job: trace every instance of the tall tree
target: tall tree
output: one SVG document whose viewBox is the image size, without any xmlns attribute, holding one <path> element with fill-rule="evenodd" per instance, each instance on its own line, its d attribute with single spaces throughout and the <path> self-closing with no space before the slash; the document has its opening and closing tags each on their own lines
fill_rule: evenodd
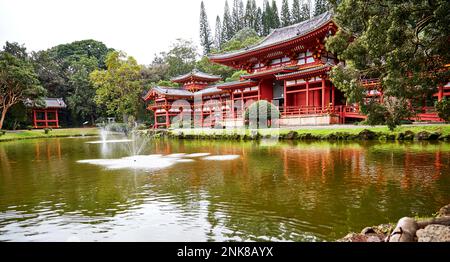
<svg viewBox="0 0 450 262">
<path fill-rule="evenodd" d="M 208 21 L 207 14 L 205 8 L 203 0 L 201 3 L 200 12 L 200 42 L 203 48 L 203 52 L 205 55 L 209 53 L 210 53 L 213 42 L 211 32 L 210 26 Z"/>
<path fill-rule="evenodd" d="M 217 16 L 216 19 L 215 30 L 214 43 L 214 47 L 218 50 L 220 50 L 223 42 L 222 35 L 222 24 L 220 18 L 220 16 Z"/>
<path fill-rule="evenodd" d="M 303 21 L 310 19 L 310 6 L 311 8 L 310 2 L 311 4 L 310 0 L 306 0 L 308 1 L 304 1 L 303 5 L 302 3 L 300 18 L 300 22 Z"/>
<path fill-rule="evenodd" d="M 108 114 L 121 118 L 125 122 L 127 122 L 129 116 L 136 116 L 139 108 L 143 88 L 140 79 L 141 66 L 137 64 L 136 60 L 132 57 L 128 57 L 122 52 L 112 51 L 114 52 L 109 53 L 106 59 L 107 70 L 95 70 L 90 75 L 90 80 L 96 89 L 95 102 L 101 106 L 105 106 Z"/>
<path fill-rule="evenodd" d="M 94 90 L 89 81 L 89 74 L 95 69 L 106 69 L 105 60 L 107 53 L 113 50 L 102 43 L 94 40 L 83 40 L 66 44 L 62 44 L 33 54 L 33 61 L 41 83 L 48 91 L 48 95 L 52 97 L 62 97 L 68 104 L 69 115 L 62 121 L 68 121 L 68 124 L 77 125 L 83 123 L 88 117 L 89 121 L 96 117 L 101 112 L 93 100 L 94 96 L 89 94 L 93 94 Z M 95 63 L 95 67 L 91 66 Z M 87 112 L 88 109 L 92 111 Z"/>
<path fill-rule="evenodd" d="M 222 32 L 222 40 L 225 42 L 231 39 L 233 36 L 235 32 L 233 26 L 233 21 L 231 16 L 229 7 L 228 2 L 228 0 L 226 0 L 225 3 L 223 19 Z"/>
<path fill-rule="evenodd" d="M 315 8 L 314 15 L 316 16 L 321 14 L 329 10 L 330 9 L 330 5 L 328 1 L 329 0 L 315 0 Z"/>
<path fill-rule="evenodd" d="M 278 9 L 276 2 L 276 0 L 272 0 L 271 13 L 272 11 L 271 28 L 274 29 L 279 28 L 281 24 L 280 21 L 280 19 Z"/>
<path fill-rule="evenodd" d="M 185 40 L 181 39 L 177 39 L 175 43 L 171 45 L 171 49 L 166 53 L 162 53 L 162 55 L 164 62 L 168 66 L 167 77 L 168 78 L 174 77 L 191 71 L 194 69 L 196 61 L 198 56 L 196 48 L 192 41 Z"/>
<path fill-rule="evenodd" d="M 233 35 L 237 32 L 241 30 L 243 28 L 244 18 L 243 4 L 242 0 L 235 0 L 233 1 L 232 14 L 232 19 L 233 31 Z"/>
<path fill-rule="evenodd" d="M 89 74 L 93 71 L 98 68 L 98 62 L 95 58 L 83 56 L 77 61 L 72 64 L 73 68 L 73 74 L 70 75 L 69 80 L 69 85 L 73 87 L 73 89 L 70 95 L 67 99 L 68 106 L 71 110 L 71 113 L 75 116 L 73 117 L 82 121 L 89 120 L 93 124 L 95 123 L 95 119 L 99 112 L 97 104 L 95 103 L 93 99 L 95 96 L 95 90 L 91 84 L 89 80 Z"/>
<path fill-rule="evenodd" d="M 251 28 L 255 29 L 256 25 L 256 18 L 257 8 L 255 0 L 248 0 L 246 5 L 245 14 L 245 19 L 244 17 L 245 23 L 245 27 Z"/>
<path fill-rule="evenodd" d="M 368 114 L 368 122 L 374 124 L 387 123 L 392 128 L 405 118 L 414 114 L 414 109 L 421 106 L 421 101 L 431 98 L 433 93 L 437 93 L 437 86 L 447 82 L 450 77 L 450 70 L 445 70 L 446 66 L 450 61 L 449 29 L 450 19 L 450 4 L 447 0 L 425 1 L 401 1 L 379 0 L 368 1 L 342 0 L 336 9 L 336 20 L 340 27 L 340 31 L 326 41 L 327 49 L 337 54 L 339 59 L 346 62 L 332 69 L 331 77 L 336 87 L 345 92 L 349 103 L 359 103 L 363 111 Z M 357 79 L 376 78 L 380 79 L 384 95 L 382 104 L 366 98 L 366 90 Z"/>
<path fill-rule="evenodd" d="M 263 13 L 260 7 L 258 7 L 257 10 L 255 18 L 255 23 L 254 30 L 259 34 L 257 35 L 262 36 L 264 34 L 263 25 Z"/>
<path fill-rule="evenodd" d="M 272 27 L 273 21 L 272 23 L 273 19 L 272 12 L 270 4 L 268 0 L 264 0 L 263 6 L 262 21 L 263 35 L 267 35 L 269 34 Z"/>
<path fill-rule="evenodd" d="M 290 13 L 288 0 L 283 0 L 282 4 L 281 15 L 281 26 L 284 27 L 291 25 L 292 21 L 291 17 L 291 13 Z"/>
<path fill-rule="evenodd" d="M 239 19 L 239 27 L 240 29 L 238 31 L 244 28 L 245 26 L 245 10 L 243 0 L 239 0 L 239 7 L 238 11 Z"/>
<path fill-rule="evenodd" d="M 0 54 L 0 108 L 1 112 L 0 119 L 0 129 L 2 129 L 6 114 L 11 107 L 21 102 L 24 102 L 28 99 L 37 100 L 45 94 L 45 89 L 41 86 L 39 82 L 28 53 L 26 51 L 25 47 L 21 46 L 16 43 L 11 43 L 7 42 Z"/>
<path fill-rule="evenodd" d="M 298 0 L 293 0 L 292 11 L 292 23 L 297 23 L 301 22 L 300 17 L 300 1 Z"/>
</svg>

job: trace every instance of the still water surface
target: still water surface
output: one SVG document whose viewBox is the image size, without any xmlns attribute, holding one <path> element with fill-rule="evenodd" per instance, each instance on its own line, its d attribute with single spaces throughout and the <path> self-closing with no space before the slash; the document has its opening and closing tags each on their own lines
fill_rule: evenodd
<svg viewBox="0 0 450 262">
<path fill-rule="evenodd" d="M 438 143 L 337 143 L 321 142 L 292 144 L 264 142 L 174 141 L 151 141 L 144 145 L 141 155 L 160 154 L 156 158 L 145 159 L 160 168 L 116 168 L 79 161 L 93 159 L 117 159 L 130 156 L 130 146 L 126 143 L 95 144 L 91 142 L 99 138 L 65 138 L 0 143 L 0 241 L 331 241 L 341 237 L 350 231 L 358 231 L 367 226 L 394 221 L 403 216 L 429 216 L 450 201 L 450 144 Z M 171 153 L 178 160 L 161 166 Z M 182 154 L 197 154 L 187 160 Z M 207 153 L 219 158 L 204 159 Z M 238 156 L 220 159 L 224 155 Z"/>
</svg>

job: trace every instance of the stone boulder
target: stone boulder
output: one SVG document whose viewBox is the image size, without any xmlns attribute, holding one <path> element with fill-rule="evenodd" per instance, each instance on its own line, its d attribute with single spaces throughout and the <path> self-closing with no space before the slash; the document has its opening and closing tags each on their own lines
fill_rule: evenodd
<svg viewBox="0 0 450 262">
<path fill-rule="evenodd" d="M 448 205 L 447 205 L 443 207 L 438 211 L 438 215 L 436 216 L 441 217 L 450 216 L 450 204 Z"/>
<path fill-rule="evenodd" d="M 364 234 L 350 233 L 343 238 L 337 241 L 340 242 L 384 242 L 384 237 L 382 237 L 376 234 L 370 234 L 366 235 Z"/>
<path fill-rule="evenodd" d="M 426 131 L 422 131 L 416 134 L 416 139 L 419 140 L 429 140 L 430 136 L 430 133 Z"/>
<path fill-rule="evenodd" d="M 367 129 L 362 130 L 359 134 L 360 135 L 358 135 L 361 140 L 372 140 L 376 138 L 377 138 L 377 134 L 374 132 Z"/>
<path fill-rule="evenodd" d="M 438 140 L 441 136 L 442 134 L 438 132 L 434 132 L 429 135 L 429 140 Z"/>
<path fill-rule="evenodd" d="M 418 230 L 416 233 L 418 240 L 418 242 L 450 242 L 450 228 L 449 226 L 439 225 L 434 224 L 432 225 L 427 226 L 423 229 Z"/>
<path fill-rule="evenodd" d="M 409 130 L 405 132 L 404 135 L 403 140 L 413 140 L 415 136 L 415 133 L 411 131 L 409 131 Z"/>
<path fill-rule="evenodd" d="M 290 131 L 290 132 L 286 134 L 285 139 L 292 140 L 293 140 L 297 139 L 299 135 L 298 134 L 298 133 L 294 131 Z"/>
</svg>

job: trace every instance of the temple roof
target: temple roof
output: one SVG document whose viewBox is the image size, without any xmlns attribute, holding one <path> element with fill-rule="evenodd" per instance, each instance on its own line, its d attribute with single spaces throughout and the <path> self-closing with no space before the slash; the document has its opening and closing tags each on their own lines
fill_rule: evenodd
<svg viewBox="0 0 450 262">
<path fill-rule="evenodd" d="M 217 86 L 211 86 L 213 87 L 209 87 L 199 91 L 195 92 L 194 95 L 200 95 L 198 94 L 204 95 L 208 95 L 212 94 L 223 93 L 223 90 L 217 88 Z"/>
<path fill-rule="evenodd" d="M 244 80 L 242 81 L 238 81 L 228 82 L 220 84 L 218 84 L 215 86 L 219 89 L 230 89 L 241 88 L 250 87 L 258 85 L 258 81 L 250 80 Z"/>
<path fill-rule="evenodd" d="M 252 73 L 254 74 L 243 75 L 242 78 L 247 79 L 257 79 L 261 77 L 268 76 L 268 75 L 271 76 L 275 74 L 280 73 L 291 72 L 299 68 L 299 66 L 297 65 L 291 65 L 287 66 L 282 66 L 275 68 L 258 72 Z"/>
<path fill-rule="evenodd" d="M 188 97 L 193 95 L 193 93 L 189 91 L 182 89 L 177 88 L 173 88 L 158 86 L 156 86 L 151 89 L 151 90 L 163 95 L 176 96 L 181 96 Z"/>
<path fill-rule="evenodd" d="M 323 71 L 327 71 L 331 69 L 333 65 L 328 63 L 320 65 L 318 65 L 309 68 L 303 69 L 297 71 L 284 74 L 280 74 L 276 75 L 276 79 L 279 80 L 285 80 L 291 78 L 306 76 L 313 74 L 319 73 Z"/>
<path fill-rule="evenodd" d="M 42 100 L 43 104 L 39 105 L 35 101 L 28 99 L 26 102 L 25 100 L 25 105 L 29 107 L 48 108 L 66 108 L 67 106 L 62 98 L 43 98 Z"/>
<path fill-rule="evenodd" d="M 198 69 L 193 69 L 192 71 L 186 74 L 172 78 L 171 80 L 172 82 L 183 83 L 194 80 L 210 82 L 215 82 L 220 80 L 221 78 L 220 76 L 208 74 L 197 70 Z"/>
<path fill-rule="evenodd" d="M 248 52 L 255 51 L 269 47 L 291 40 L 302 37 L 315 30 L 327 24 L 332 20 L 333 15 L 329 11 L 305 21 L 289 26 L 273 30 L 270 34 L 257 44 L 243 49 L 231 52 L 220 54 L 212 55 L 208 57 L 212 60 L 219 59 L 232 58 Z"/>
</svg>

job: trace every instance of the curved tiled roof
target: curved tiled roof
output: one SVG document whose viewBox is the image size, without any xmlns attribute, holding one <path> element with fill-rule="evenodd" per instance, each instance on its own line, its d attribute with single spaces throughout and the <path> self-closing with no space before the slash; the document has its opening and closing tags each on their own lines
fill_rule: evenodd
<svg viewBox="0 0 450 262">
<path fill-rule="evenodd" d="M 35 101 L 28 99 L 26 102 L 25 100 L 25 105 L 29 107 L 48 108 L 66 108 L 67 106 L 62 98 L 43 98 L 42 101 L 43 102 L 40 106 L 39 104 L 35 103 Z"/>
<path fill-rule="evenodd" d="M 172 78 L 171 81 L 174 82 L 182 82 L 190 80 L 192 78 L 194 78 L 206 80 L 215 82 L 216 81 L 220 80 L 221 78 L 220 76 L 208 74 L 197 70 L 198 69 L 193 69 L 192 71 L 186 74 Z"/>
<path fill-rule="evenodd" d="M 245 53 L 247 52 L 254 51 L 268 47 L 300 37 L 305 35 L 325 25 L 331 21 L 333 17 L 332 13 L 329 11 L 305 21 L 289 26 L 273 30 L 270 34 L 257 44 L 243 49 L 231 52 L 221 54 L 211 55 L 208 57 L 213 60 L 218 59 L 231 58 Z"/>
<path fill-rule="evenodd" d="M 195 95 L 200 95 L 198 94 L 205 95 L 214 94 L 218 93 L 222 93 L 224 91 L 222 90 L 217 88 L 217 86 L 211 86 L 213 87 L 209 87 L 202 90 L 196 91 L 198 92 L 192 93 Z"/>
<path fill-rule="evenodd" d="M 193 95 L 193 93 L 189 91 L 181 89 L 176 88 L 172 88 L 159 86 L 156 86 L 152 88 L 152 90 L 160 94 L 166 95 L 177 96 L 183 96 L 188 97 Z"/>
<path fill-rule="evenodd" d="M 279 80 L 285 79 L 291 77 L 318 71 L 325 70 L 329 70 L 334 65 L 327 63 L 325 64 L 324 64 L 308 68 L 299 70 L 297 71 L 284 74 L 280 74 L 276 75 L 276 78 Z"/>
<path fill-rule="evenodd" d="M 242 81 L 240 80 L 238 81 L 228 82 L 220 84 L 217 84 L 216 87 L 220 89 L 224 89 L 228 88 L 239 87 L 244 86 L 242 87 L 255 86 L 258 84 L 258 81 L 250 80 L 246 80 Z"/>
</svg>

